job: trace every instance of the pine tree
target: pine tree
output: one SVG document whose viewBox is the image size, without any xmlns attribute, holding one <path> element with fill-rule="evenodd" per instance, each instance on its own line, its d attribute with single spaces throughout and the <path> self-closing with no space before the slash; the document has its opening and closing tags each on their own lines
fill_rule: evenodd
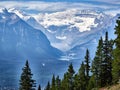
<svg viewBox="0 0 120 90">
<path fill-rule="evenodd" d="M 50 90 L 50 83 L 48 82 L 46 87 L 45 90 Z"/>
<path fill-rule="evenodd" d="M 98 90 L 96 87 L 95 76 L 93 74 L 90 78 L 89 83 L 87 89 L 88 90 Z"/>
<path fill-rule="evenodd" d="M 77 73 L 76 75 L 75 73 L 74 80 L 74 90 L 80 90 L 80 78 Z"/>
<path fill-rule="evenodd" d="M 103 41 L 102 36 L 99 41 L 96 53 L 95 57 L 92 63 L 92 70 L 95 82 L 95 87 L 101 87 L 101 71 L 102 73 L 101 68 L 103 57 Z M 92 76 L 92 78 L 93 78 L 93 77 Z"/>
<path fill-rule="evenodd" d="M 61 90 L 61 81 L 58 75 L 56 78 L 56 90 Z"/>
<path fill-rule="evenodd" d="M 39 84 L 38 89 L 39 90 L 41 90 L 41 86 Z"/>
<path fill-rule="evenodd" d="M 49 90 L 55 90 L 56 86 L 55 88 L 56 85 L 55 84 L 55 76 L 54 74 L 52 78 L 51 89 Z"/>
<path fill-rule="evenodd" d="M 86 67 L 83 62 L 82 62 L 81 66 L 78 72 L 79 84 L 79 90 L 86 90 L 87 86 L 87 84 L 88 84 L 86 80 L 88 80 L 86 78 L 85 71 L 85 67 Z"/>
<path fill-rule="evenodd" d="M 87 48 L 85 58 L 85 73 L 86 71 L 85 75 L 86 73 L 86 78 L 87 84 L 88 86 L 89 79 L 89 75 L 90 67 L 89 62 L 90 64 L 90 59 L 89 50 Z"/>
<path fill-rule="evenodd" d="M 116 22 L 117 24 L 115 27 L 115 33 L 117 36 L 115 40 L 115 45 L 116 47 L 114 51 L 114 55 L 113 68 L 112 75 L 113 73 L 113 82 L 116 83 L 119 81 L 120 81 L 120 16 Z"/>
<path fill-rule="evenodd" d="M 101 78 L 101 83 L 102 85 L 100 86 L 110 85 L 112 82 L 112 58 L 113 60 L 112 53 L 112 48 L 113 50 L 112 46 L 112 42 L 108 40 L 108 32 L 106 32 L 104 44 L 103 42 L 103 58 L 101 66 L 102 71 Z"/>
<path fill-rule="evenodd" d="M 68 68 L 68 70 L 64 75 L 64 77 L 62 81 L 62 90 L 73 90 L 74 86 L 74 75 L 75 71 L 74 71 L 72 63 L 71 63 Z"/>
<path fill-rule="evenodd" d="M 31 70 L 29 66 L 28 60 L 27 60 L 24 68 L 22 69 L 23 71 L 21 75 L 20 81 L 20 85 L 19 90 L 35 90 L 36 85 L 35 80 L 32 79 L 33 73 L 32 75 Z"/>
<path fill-rule="evenodd" d="M 69 65 L 68 72 L 68 74 L 69 78 L 68 76 L 69 80 L 69 90 L 73 90 L 74 86 L 73 83 L 74 85 L 74 80 L 73 82 L 74 78 L 74 75 L 75 71 L 74 71 L 72 63 Z"/>
<path fill-rule="evenodd" d="M 113 42 L 112 40 L 108 40 L 108 33 L 107 31 L 105 35 L 105 39 L 104 42 L 101 36 L 101 40 L 100 38 L 99 42 L 96 53 L 95 57 L 92 63 L 92 69 L 93 75 L 95 79 L 96 85 L 95 87 L 102 87 L 108 85 L 110 85 L 112 82 L 112 72 L 111 74 L 112 70 L 112 62 L 113 58 L 112 56 L 113 46 Z"/>
<path fill-rule="evenodd" d="M 61 90 L 69 90 L 69 80 L 67 71 L 64 75 L 64 76 L 61 83 Z"/>
<path fill-rule="evenodd" d="M 86 80 L 85 70 L 85 66 L 83 62 L 82 63 L 78 71 L 78 72 L 74 77 L 74 90 L 87 90 L 87 86 L 86 88 L 87 85 Z"/>
</svg>

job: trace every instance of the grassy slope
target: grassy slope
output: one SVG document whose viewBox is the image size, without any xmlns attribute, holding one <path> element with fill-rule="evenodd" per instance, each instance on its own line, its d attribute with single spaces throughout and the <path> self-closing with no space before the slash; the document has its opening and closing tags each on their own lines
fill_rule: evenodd
<svg viewBox="0 0 120 90">
<path fill-rule="evenodd" d="M 98 90 L 120 90 L 120 84 L 116 84 L 118 85 L 108 86 L 110 87 L 101 88 Z"/>
</svg>

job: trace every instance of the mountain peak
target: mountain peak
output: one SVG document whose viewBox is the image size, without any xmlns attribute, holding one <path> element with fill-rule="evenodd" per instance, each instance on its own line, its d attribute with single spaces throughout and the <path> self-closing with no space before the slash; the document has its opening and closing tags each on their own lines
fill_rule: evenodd
<svg viewBox="0 0 120 90">
<path fill-rule="evenodd" d="M 5 13 L 9 11 L 5 8 L 0 8 L 0 13 Z"/>
<path fill-rule="evenodd" d="M 16 8 L 11 8 L 7 11 L 14 13 L 20 17 L 21 19 L 25 21 L 32 18 L 30 15 L 27 15 L 23 12 L 25 11 L 22 11 Z"/>
</svg>

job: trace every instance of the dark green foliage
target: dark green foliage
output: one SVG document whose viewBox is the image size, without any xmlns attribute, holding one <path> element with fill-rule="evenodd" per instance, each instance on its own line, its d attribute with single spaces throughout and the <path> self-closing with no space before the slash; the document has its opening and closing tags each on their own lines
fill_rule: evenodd
<svg viewBox="0 0 120 90">
<path fill-rule="evenodd" d="M 55 82 L 55 78 L 54 74 L 52 78 L 51 89 L 49 90 L 55 90 L 56 89 L 55 85 L 56 87 Z"/>
<path fill-rule="evenodd" d="M 70 76 L 72 78 L 75 72 L 73 68 L 72 62 L 69 66 L 68 71 L 68 73 Z"/>
<path fill-rule="evenodd" d="M 50 90 L 50 83 L 48 82 L 46 87 L 45 90 Z"/>
<path fill-rule="evenodd" d="M 114 55 L 113 68 L 112 75 L 113 73 L 113 82 L 116 83 L 120 80 L 120 16 L 116 22 L 117 24 L 115 27 L 115 33 L 117 36 L 115 40 L 115 45 L 116 47 L 114 51 Z"/>
<path fill-rule="evenodd" d="M 56 78 L 56 90 L 61 90 L 61 81 L 58 75 Z"/>
<path fill-rule="evenodd" d="M 74 71 L 72 63 L 69 65 L 68 72 L 67 71 L 68 75 L 69 85 L 69 90 L 73 90 L 74 86 L 74 77 L 75 71 Z"/>
<path fill-rule="evenodd" d="M 22 69 L 23 71 L 21 75 L 20 81 L 20 85 L 19 90 L 35 90 L 36 85 L 35 84 L 35 80 L 32 79 L 33 74 L 31 73 L 31 69 L 30 69 L 28 61 L 26 61 L 25 67 Z"/>
<path fill-rule="evenodd" d="M 74 90 L 80 90 L 80 79 L 78 75 L 79 74 L 75 74 L 74 79 Z"/>
<path fill-rule="evenodd" d="M 75 71 L 74 71 L 72 63 L 71 63 L 68 68 L 68 70 L 64 75 L 64 77 L 62 81 L 62 90 L 73 90 L 74 86 L 74 75 Z"/>
<path fill-rule="evenodd" d="M 110 85 L 112 82 L 112 62 L 113 58 L 112 54 L 113 48 L 113 42 L 112 40 L 108 40 L 108 32 L 106 32 L 105 38 L 104 42 L 101 36 L 101 39 L 99 41 L 95 57 L 92 63 L 92 70 L 94 78 L 96 83 L 95 82 L 96 87 L 102 87 L 108 85 Z"/>
<path fill-rule="evenodd" d="M 112 45 L 113 47 L 112 41 L 109 41 L 108 38 L 108 32 L 106 32 L 104 44 L 103 42 L 103 57 L 101 67 L 102 72 L 101 70 L 102 74 L 101 75 L 101 86 L 110 85 L 112 82 L 112 58 L 113 60 L 112 53 L 112 49 L 113 51 Z"/>
<path fill-rule="evenodd" d="M 79 84 L 79 89 L 82 90 L 86 90 L 87 84 L 87 79 L 88 79 L 85 74 L 85 66 L 83 62 L 82 62 L 81 66 L 78 72 Z"/>
<path fill-rule="evenodd" d="M 96 88 L 96 81 L 94 77 L 96 76 L 92 75 L 90 78 L 89 83 L 87 89 L 88 90 L 92 90 L 92 89 Z M 96 90 L 97 89 L 95 89 L 95 90 Z"/>
<path fill-rule="evenodd" d="M 41 90 L 41 86 L 39 84 L 38 89 L 39 90 Z"/>
<path fill-rule="evenodd" d="M 89 75 L 90 67 L 89 62 L 90 64 L 90 59 L 89 50 L 87 48 L 85 58 L 85 68 L 86 80 L 87 85 L 88 85 L 89 79 Z"/>
<path fill-rule="evenodd" d="M 69 82 L 68 73 L 65 73 L 63 79 L 61 83 L 61 86 L 62 90 L 69 90 Z"/>
<path fill-rule="evenodd" d="M 102 72 L 101 68 L 103 57 L 103 41 L 102 36 L 99 41 L 96 53 L 95 57 L 92 63 L 92 70 L 94 78 L 96 83 L 96 87 L 100 87 L 101 85 L 101 76 Z"/>
<path fill-rule="evenodd" d="M 86 90 L 86 85 L 87 87 L 86 81 L 85 70 L 85 66 L 83 62 L 82 62 L 81 66 L 77 74 L 75 75 L 74 80 L 74 90 Z"/>
</svg>

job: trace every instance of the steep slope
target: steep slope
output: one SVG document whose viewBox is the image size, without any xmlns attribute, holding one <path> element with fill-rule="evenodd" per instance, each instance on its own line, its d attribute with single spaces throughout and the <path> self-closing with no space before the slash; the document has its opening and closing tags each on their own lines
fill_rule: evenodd
<svg viewBox="0 0 120 90">
<path fill-rule="evenodd" d="M 7 10 L 10 11 L 8 12 L 15 13 L 17 15 L 23 20 L 31 26 L 37 29 L 42 30 L 42 32 L 46 31 L 44 27 L 40 24 L 39 24 L 35 18 L 30 15 L 25 14 L 25 12 L 23 12 L 18 9 L 14 8 L 11 8 Z"/>
<path fill-rule="evenodd" d="M 60 12 L 48 13 L 36 15 L 34 16 L 38 22 L 46 28 L 48 32 L 46 32 L 46 34 L 48 38 L 53 46 L 62 50 L 63 51 L 67 51 L 75 47 L 75 46 L 82 45 L 82 44 L 87 42 L 91 40 L 94 36 L 93 35 L 97 33 L 98 34 L 97 36 L 103 35 L 102 34 L 102 32 L 108 28 L 108 27 L 112 25 L 112 19 L 113 17 L 109 15 L 107 15 L 99 11 L 89 10 L 69 9 L 71 10 L 62 11 Z M 92 36 L 92 37 L 91 37 L 88 36 Z M 86 37 L 90 37 L 89 38 L 88 38 Z"/>
<path fill-rule="evenodd" d="M 109 86 L 107 87 L 101 88 L 98 90 L 119 90 L 120 88 L 120 84 L 116 84 L 116 85 Z"/>
<path fill-rule="evenodd" d="M 54 48 L 51 46 L 49 41 L 45 35 L 39 30 L 35 29 L 29 25 L 24 21 L 20 19 L 17 15 L 13 13 L 9 13 L 6 9 L 2 8 L 0 10 L 0 50 L 1 58 L 7 58 L 8 60 L 8 56 L 10 58 L 17 58 L 19 57 L 27 59 L 32 58 L 56 58 L 60 55 L 62 54 L 58 49 Z"/>
</svg>

